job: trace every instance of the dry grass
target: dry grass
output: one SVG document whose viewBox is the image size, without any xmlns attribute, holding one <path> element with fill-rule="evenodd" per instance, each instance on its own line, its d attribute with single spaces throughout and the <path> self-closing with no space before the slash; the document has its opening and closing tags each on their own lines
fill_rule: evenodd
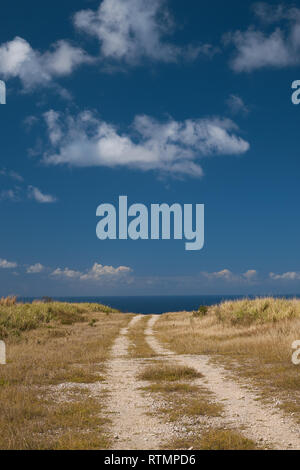
<svg viewBox="0 0 300 470">
<path fill-rule="evenodd" d="M 142 388 L 142 390 L 151 392 L 155 392 L 165 394 L 173 393 L 175 392 L 188 394 L 189 393 L 197 392 L 199 391 L 199 387 L 184 383 L 152 383 L 152 384 Z"/>
<path fill-rule="evenodd" d="M 300 300 L 294 300 L 266 298 L 264 299 L 247 300 L 232 302 L 225 302 L 221 305 L 210 307 L 206 313 L 197 315 L 186 312 L 164 315 L 160 319 L 156 325 L 156 333 L 159 340 L 167 344 L 169 348 L 183 354 L 201 354 L 210 355 L 214 360 L 222 363 L 238 378 L 247 378 L 261 390 L 261 397 L 276 398 L 284 409 L 295 413 L 300 420 L 300 367 L 292 364 L 291 359 L 292 351 L 291 346 L 294 340 L 300 339 Z"/>
<path fill-rule="evenodd" d="M 34 325 L 34 329 L 25 328 L 20 336 L 11 333 L 10 328 L 6 339 L 8 364 L 0 367 L 0 449 L 92 449 L 107 448 L 109 443 L 104 431 L 102 413 L 104 394 L 101 387 L 102 376 L 105 372 L 105 362 L 109 353 L 109 349 L 120 329 L 128 323 L 131 316 L 117 313 L 111 314 L 92 311 L 86 306 L 73 309 L 64 306 L 58 312 L 56 305 L 50 304 L 53 310 L 48 321 L 43 320 Z M 79 322 L 62 321 L 61 313 L 64 321 L 66 315 L 75 315 L 74 320 L 80 315 Z M 36 313 L 35 309 L 29 309 L 24 305 L 24 314 L 30 317 Z M 49 304 L 36 304 L 35 308 L 49 306 Z M 21 305 L 16 305 L 19 316 Z M 65 384 L 65 388 L 60 389 L 59 384 Z M 91 328 L 91 319 L 96 319 Z"/>
<path fill-rule="evenodd" d="M 85 321 L 89 312 L 117 313 L 117 311 L 101 304 L 81 303 L 51 302 L 37 302 L 30 304 L 16 303 L 16 298 L 7 297 L 0 300 L 0 340 L 12 336 L 19 336 L 23 332 L 35 329 L 52 321 L 56 321 L 65 325 L 71 325 L 76 322 Z"/>
<path fill-rule="evenodd" d="M 203 417 L 221 417 L 223 410 L 223 405 L 215 402 L 209 399 L 210 396 L 205 389 L 198 389 L 196 393 L 176 392 L 172 396 L 168 395 L 168 398 L 159 409 L 159 412 L 166 415 L 168 421 L 183 423 L 186 418 L 193 418 L 193 420 L 188 422 L 190 426 L 198 425 L 198 418 Z"/>
<path fill-rule="evenodd" d="M 15 305 L 17 301 L 17 297 L 15 296 L 10 296 L 6 297 L 1 297 L 0 301 L 0 305 L 3 306 L 10 306 Z"/>
<path fill-rule="evenodd" d="M 156 393 L 155 401 L 157 408 L 155 412 L 155 416 L 162 416 L 165 421 L 177 423 L 181 428 L 185 422 L 189 429 L 198 430 L 199 424 L 199 419 L 206 417 L 220 417 L 223 411 L 223 406 L 213 400 L 212 394 L 204 387 L 198 384 L 196 380 L 202 377 L 197 371 L 192 368 L 176 365 L 171 365 L 158 362 L 157 364 L 146 367 L 144 371 L 140 374 L 139 379 L 146 380 L 151 383 L 143 388 L 144 392 Z"/>
<path fill-rule="evenodd" d="M 273 298 L 258 298 L 253 300 L 247 299 L 236 301 L 230 301 L 224 302 L 217 306 L 213 307 L 213 311 L 219 320 L 224 323 L 228 323 L 234 325 L 247 325 L 257 324 L 276 323 L 285 320 L 300 319 L 300 301 L 296 299 L 289 300 L 282 298 L 275 299 Z"/>
<path fill-rule="evenodd" d="M 255 442 L 245 437 L 237 431 L 216 429 L 211 429 L 198 437 L 194 437 L 187 439 L 175 439 L 169 442 L 165 447 L 167 449 L 188 449 L 192 448 L 194 450 L 259 450 Z"/>
<path fill-rule="evenodd" d="M 128 338 L 130 342 L 128 353 L 133 358 L 150 358 L 155 356 L 153 349 L 149 346 L 146 340 L 144 332 L 147 324 L 149 320 L 149 316 L 145 315 L 134 325 L 130 329 L 128 334 Z"/>
<path fill-rule="evenodd" d="M 149 366 L 139 375 L 139 379 L 141 380 L 157 382 L 164 381 L 170 381 L 172 382 L 182 380 L 189 380 L 201 377 L 202 375 L 198 373 L 195 369 L 188 367 L 176 365 L 169 365 L 161 363 Z"/>
</svg>

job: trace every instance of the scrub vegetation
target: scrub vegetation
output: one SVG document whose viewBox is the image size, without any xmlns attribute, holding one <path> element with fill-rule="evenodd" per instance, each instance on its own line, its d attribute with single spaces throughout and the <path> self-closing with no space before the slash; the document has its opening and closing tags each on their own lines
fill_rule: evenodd
<svg viewBox="0 0 300 470">
<path fill-rule="evenodd" d="M 9 297 L 0 299 L 0 338 L 4 339 L 10 336 L 19 336 L 22 332 L 32 330 L 44 325 L 49 324 L 52 320 L 61 324 L 70 325 L 77 322 L 84 322 L 87 318 L 86 314 L 90 312 L 117 313 L 117 311 L 101 304 L 83 303 L 51 302 L 36 301 L 32 303 L 18 303 L 16 297 Z"/>
</svg>

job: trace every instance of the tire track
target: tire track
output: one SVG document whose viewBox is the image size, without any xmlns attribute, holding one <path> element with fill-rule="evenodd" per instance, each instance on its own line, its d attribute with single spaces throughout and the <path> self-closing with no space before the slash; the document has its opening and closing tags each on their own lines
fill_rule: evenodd
<svg viewBox="0 0 300 470">
<path fill-rule="evenodd" d="M 187 366 L 192 367 L 204 375 L 203 385 L 213 392 L 217 400 L 222 402 L 225 408 L 226 422 L 242 429 L 244 434 L 258 443 L 264 443 L 274 449 L 281 449 L 300 450 L 300 433 L 299 426 L 290 418 L 271 405 L 265 405 L 258 401 L 258 397 L 255 393 L 240 387 L 236 382 L 226 377 L 226 371 L 222 367 L 209 364 L 209 356 L 201 355 L 178 355 L 162 346 L 154 336 L 153 328 L 159 316 L 153 315 L 149 320 L 146 332 L 146 339 L 150 347 L 158 354 L 165 357 L 172 356 L 177 363 Z"/>
<path fill-rule="evenodd" d="M 111 358 L 108 363 L 108 370 L 106 384 L 106 388 L 109 393 L 107 407 L 109 414 L 108 416 L 111 421 L 110 430 L 112 434 L 112 450 L 136 450 L 159 449 L 162 443 L 167 437 L 170 430 L 168 425 L 147 414 L 152 408 L 153 399 L 140 391 L 139 388 L 146 386 L 144 382 L 138 380 L 137 377 L 143 365 L 150 361 L 146 359 L 136 359 L 128 357 L 128 351 L 129 341 L 127 336 L 129 329 L 137 323 L 142 317 L 142 315 L 138 315 L 131 320 L 127 328 L 122 329 L 112 348 L 111 354 Z"/>
</svg>

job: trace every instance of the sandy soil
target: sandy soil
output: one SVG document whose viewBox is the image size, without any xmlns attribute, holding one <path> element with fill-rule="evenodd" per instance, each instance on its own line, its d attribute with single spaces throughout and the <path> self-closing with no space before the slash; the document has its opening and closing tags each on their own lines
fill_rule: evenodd
<svg viewBox="0 0 300 470">
<path fill-rule="evenodd" d="M 124 328 L 116 340 L 112 349 L 112 356 L 108 366 L 107 384 L 106 388 L 109 393 L 109 397 L 107 406 L 109 413 L 108 417 L 111 420 L 113 443 L 112 449 L 125 450 L 134 450 L 159 449 L 165 438 L 172 433 L 172 427 L 146 414 L 153 409 L 153 399 L 148 395 L 139 390 L 146 383 L 137 381 L 137 376 L 141 368 L 150 360 L 144 359 L 136 359 L 128 357 L 128 351 L 129 341 L 127 335 L 128 329 L 140 320 L 141 316 L 137 316 L 132 319 L 127 328 Z"/>
</svg>

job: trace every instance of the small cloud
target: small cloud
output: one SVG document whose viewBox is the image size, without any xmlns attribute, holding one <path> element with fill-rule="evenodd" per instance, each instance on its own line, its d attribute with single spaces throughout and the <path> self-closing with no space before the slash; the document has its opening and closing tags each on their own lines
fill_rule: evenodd
<svg viewBox="0 0 300 470">
<path fill-rule="evenodd" d="M 212 280 L 222 280 L 228 282 L 246 282 L 253 281 L 256 279 L 257 275 L 257 271 L 252 269 L 253 270 L 248 270 L 244 273 L 240 274 L 238 273 L 234 273 L 228 269 L 223 269 L 223 270 L 215 272 L 202 272 L 202 275 L 206 277 L 207 279 Z"/>
<path fill-rule="evenodd" d="M 249 113 L 249 109 L 245 104 L 241 97 L 237 96 L 238 95 L 231 94 L 227 100 L 226 103 L 232 114 L 236 115 L 239 114 L 247 115 Z"/>
<path fill-rule="evenodd" d="M 44 270 L 44 266 L 42 264 L 38 263 L 35 264 L 30 266 L 29 266 L 26 271 L 27 273 L 32 274 L 39 273 L 43 271 Z"/>
<path fill-rule="evenodd" d="M 209 279 L 222 279 L 228 281 L 230 281 L 234 279 L 235 278 L 233 274 L 230 270 L 226 269 L 223 269 L 223 270 L 216 272 L 208 273 L 210 272 L 203 272 L 202 274 Z"/>
<path fill-rule="evenodd" d="M 51 276 L 64 278 L 71 279 L 78 278 L 81 276 L 81 272 L 73 270 L 72 270 L 68 268 L 60 269 L 62 268 L 56 268 L 51 274 Z"/>
<path fill-rule="evenodd" d="M 39 203 L 53 203 L 57 201 L 57 198 L 51 195 L 42 193 L 38 188 L 33 186 L 29 186 L 28 189 L 28 197 L 31 199 L 33 199 Z"/>
<path fill-rule="evenodd" d="M 107 278 L 111 279 L 118 278 L 122 277 L 132 272 L 131 268 L 124 266 L 120 266 L 115 268 L 112 266 L 107 266 L 96 263 L 94 263 L 93 267 L 88 270 L 83 272 L 66 268 L 58 268 L 53 271 L 50 275 L 56 277 L 67 279 L 77 279 L 83 281 L 98 281 Z"/>
<path fill-rule="evenodd" d="M 17 181 L 22 182 L 24 181 L 23 177 L 21 175 L 14 171 L 10 171 L 9 174 L 9 176 L 13 179 Z"/>
<path fill-rule="evenodd" d="M 0 192 L 0 201 L 7 200 L 9 200 L 15 202 L 19 200 L 17 193 L 17 191 L 12 189 L 8 189 L 10 190 L 4 190 Z"/>
<path fill-rule="evenodd" d="M 77 29 L 93 37 L 97 38 L 100 44 L 100 51 L 101 59 L 107 59 L 111 61 L 121 61 L 129 65 L 138 65 L 144 59 L 168 63 L 176 62 L 181 59 L 188 60 L 195 60 L 200 54 L 210 56 L 215 54 L 216 50 L 209 44 L 179 46 L 167 40 L 167 36 L 175 30 L 175 24 L 163 0 L 103 0 L 97 10 L 88 9 L 77 12 L 74 16 L 74 24 Z"/>
<path fill-rule="evenodd" d="M 38 118 L 36 116 L 32 115 L 28 116 L 23 120 L 23 123 L 27 130 L 30 130 L 37 122 L 38 124 Z"/>
<path fill-rule="evenodd" d="M 269 24 L 277 22 L 289 16 L 287 14 L 289 10 L 286 9 L 283 4 L 275 6 L 268 4 L 264 2 L 258 2 L 253 5 L 253 10 L 257 17 L 262 21 Z"/>
<path fill-rule="evenodd" d="M 92 268 L 92 269 L 85 274 L 81 275 L 80 279 L 83 280 L 98 280 L 106 276 L 119 276 L 121 275 L 130 273 L 132 271 L 131 268 L 124 266 L 120 266 L 116 268 L 115 268 L 111 266 L 104 266 L 100 264 L 96 263 L 95 262 Z"/>
<path fill-rule="evenodd" d="M 0 268 L 5 269 L 9 269 L 16 268 L 18 266 L 16 262 L 10 262 L 4 259 L 0 259 Z"/>
<path fill-rule="evenodd" d="M 15 37 L 14 39 L 0 45 L 0 73 L 6 79 L 19 78 L 25 91 L 30 91 L 36 87 L 47 86 L 53 86 L 53 80 L 58 77 L 70 75 L 76 68 L 85 63 L 91 63 L 93 60 L 80 48 L 72 46 L 68 41 L 61 40 L 50 46 L 49 50 L 43 53 L 33 49 L 29 43 L 24 39 L 20 37 Z"/>
<path fill-rule="evenodd" d="M 13 170 L 9 170 L 5 168 L 1 168 L 3 169 L 0 169 L 0 174 L 1 176 L 5 176 L 20 182 L 24 181 L 23 177 L 20 174 Z"/>
<path fill-rule="evenodd" d="M 269 277 L 273 280 L 280 280 L 293 281 L 300 280 L 300 273 L 298 272 L 288 272 L 280 274 L 276 274 L 272 272 L 269 275 Z"/>
<path fill-rule="evenodd" d="M 253 24 L 245 31 L 238 30 L 224 35 L 224 45 L 231 44 L 235 50 L 230 64 L 232 69 L 236 72 L 249 72 L 264 68 L 282 68 L 300 65 L 300 9 L 295 7 L 288 8 L 283 5 L 276 6 L 261 2 L 254 5 L 254 11 L 256 15 L 262 22 L 257 29 Z M 263 31 L 262 26 L 269 26 L 274 23 L 275 25 L 272 31 Z"/>
<path fill-rule="evenodd" d="M 243 275 L 244 278 L 248 280 L 252 280 L 256 278 L 257 274 L 257 271 L 255 270 L 250 270 L 246 271 Z"/>
</svg>

